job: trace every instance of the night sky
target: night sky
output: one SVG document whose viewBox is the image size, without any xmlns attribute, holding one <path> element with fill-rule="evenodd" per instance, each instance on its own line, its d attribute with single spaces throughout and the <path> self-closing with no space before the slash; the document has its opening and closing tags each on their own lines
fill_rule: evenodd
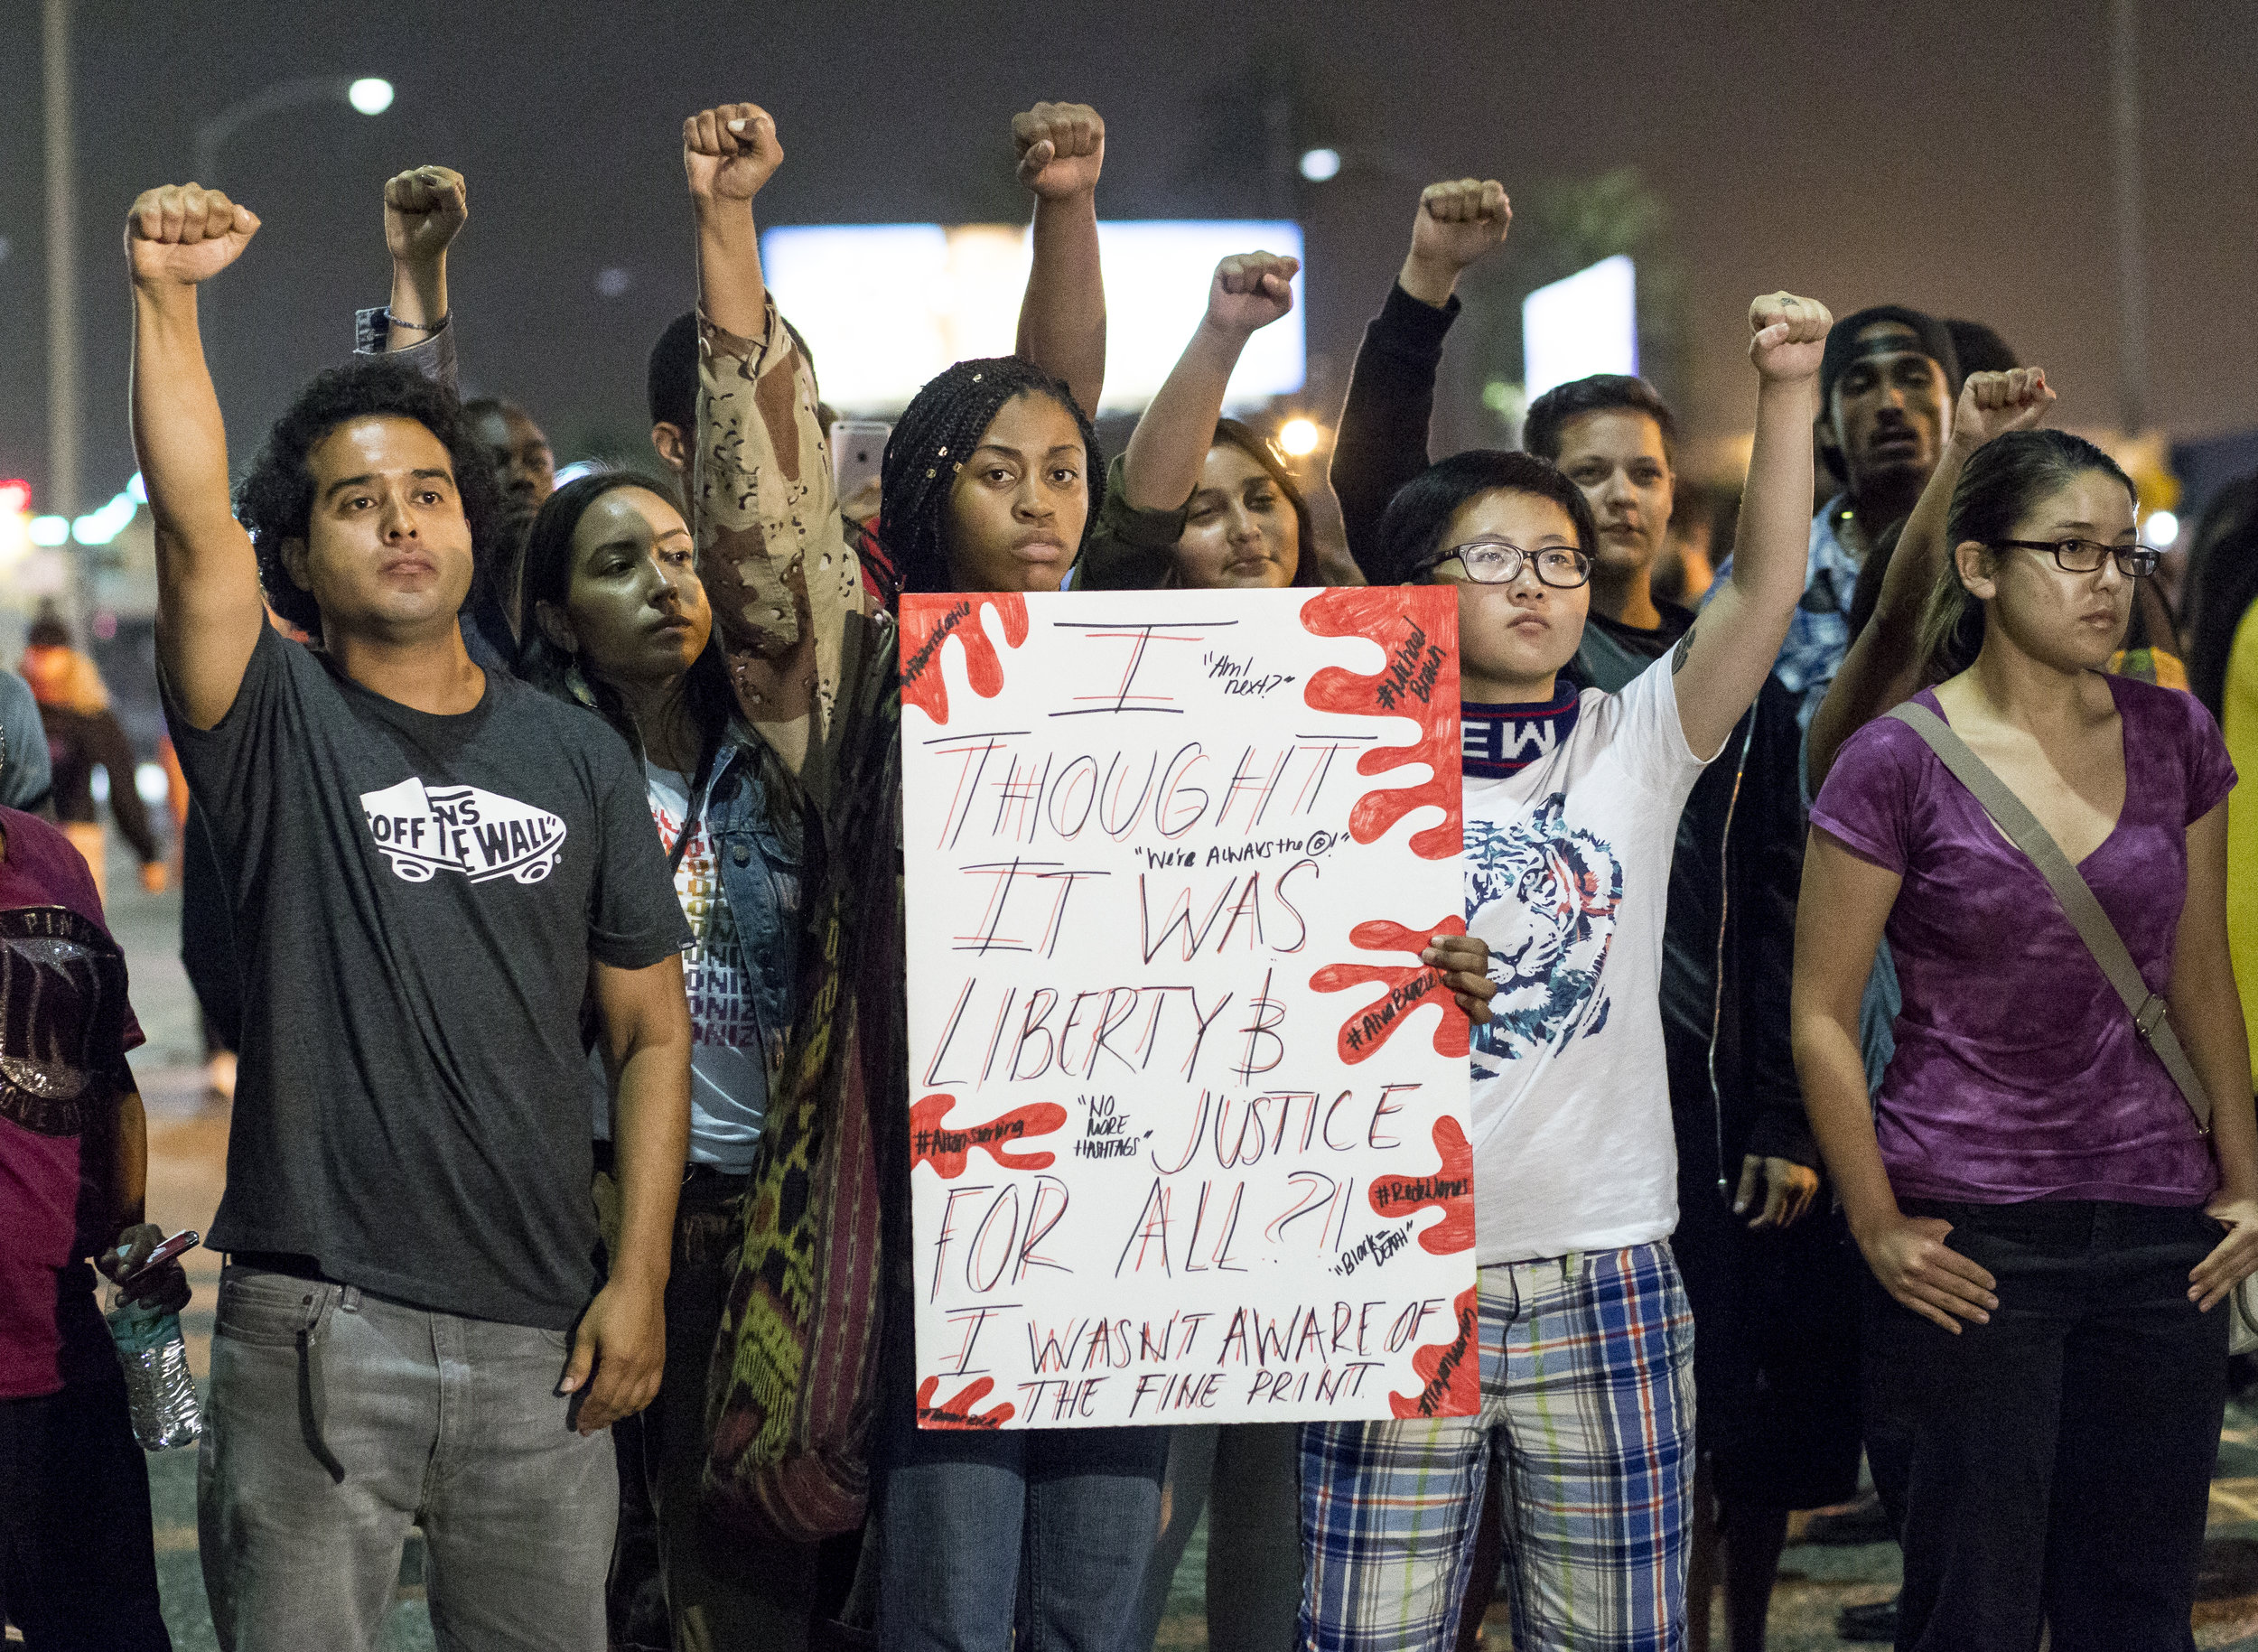
<svg viewBox="0 0 2258 1652">
<path fill-rule="evenodd" d="M 105 499 L 132 470 L 125 412 L 127 307 L 117 228 L 136 190 L 184 176 L 196 122 L 277 79 L 314 71 L 385 75 L 399 89 L 393 109 L 374 120 L 333 105 L 275 116 L 236 138 L 215 181 L 258 210 L 266 228 L 221 285 L 215 362 L 238 465 L 302 378 L 349 349 L 350 309 L 384 298 L 379 185 L 397 167 L 442 161 L 468 174 L 472 214 L 452 269 L 468 386 L 522 399 L 566 449 L 639 441 L 647 348 L 692 295 L 689 230 L 677 155 L 681 117 L 712 101 L 749 97 L 775 113 L 788 159 L 758 204 L 764 223 L 991 219 L 1023 210 L 1010 178 L 1008 117 L 1043 96 L 1093 101 L 1109 124 L 1101 211 L 1113 218 L 1295 212 L 1309 227 L 1311 358 L 1336 384 L 1399 258 L 1419 185 L 1440 175 L 1497 175 L 1516 192 L 1541 180 L 1637 165 L 1666 204 L 1694 331 L 1682 396 L 1695 430 L 1723 434 L 1748 423 L 1751 386 L 1739 352 L 1748 297 L 1783 285 L 1848 310 L 1889 299 L 1990 321 L 2056 382 L 2069 425 L 2114 422 L 2117 339 L 2105 0 L 1901 0 L 1886 7 L 1554 4 L 1217 5 L 1208 0 L 1100 5 L 587 4 L 205 5 L 79 0 L 75 21 L 88 406 L 86 502 Z M 2230 0 L 2147 0 L 2142 16 L 2152 418 L 2183 438 L 2258 424 L 2258 322 L 2249 279 L 2258 206 L 2258 6 Z M 0 472 L 45 480 L 44 256 L 36 0 L 5 0 L 0 19 L 10 69 L 0 135 Z M 1331 185 L 1280 182 L 1269 165 L 1255 86 L 1299 88 L 1296 145 L 1333 142 L 1353 163 Z M 630 273 L 623 295 L 600 295 L 599 271 Z"/>
</svg>

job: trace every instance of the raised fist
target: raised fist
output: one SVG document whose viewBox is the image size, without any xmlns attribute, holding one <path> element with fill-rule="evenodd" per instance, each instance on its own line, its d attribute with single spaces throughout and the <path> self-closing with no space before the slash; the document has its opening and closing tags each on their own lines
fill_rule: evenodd
<svg viewBox="0 0 2258 1652">
<path fill-rule="evenodd" d="M 683 127 L 683 159 L 690 192 L 695 198 L 749 203 L 781 165 L 784 156 L 772 117 L 756 104 L 740 102 L 719 106 L 687 117 Z"/>
<path fill-rule="evenodd" d="M 1512 214 L 1509 199 L 1499 182 L 1467 179 L 1432 183 L 1423 191 L 1414 222 L 1411 258 L 1455 274 L 1502 243 L 1507 234 Z"/>
<path fill-rule="evenodd" d="M 1754 299 L 1749 313 L 1752 335 L 1749 356 L 1761 377 L 1768 382 L 1786 383 L 1814 378 L 1819 370 L 1825 338 L 1833 322 L 1830 312 L 1822 303 L 1780 291 Z"/>
<path fill-rule="evenodd" d="M 396 263 L 429 264 L 442 257 L 468 218 L 467 190 L 462 174 L 443 166 L 425 165 L 399 173 L 387 181 L 383 193 L 386 243 Z"/>
<path fill-rule="evenodd" d="M 1292 307 L 1292 282 L 1301 266 L 1294 257 L 1257 251 L 1227 257 L 1218 265 L 1209 293 L 1207 317 L 1217 327 L 1244 337 L 1285 315 Z"/>
<path fill-rule="evenodd" d="M 1084 104 L 1042 102 L 1012 118 L 1012 134 L 1017 154 L 1019 181 L 1040 199 L 1056 200 L 1095 190 L 1103 167 L 1105 130 L 1103 119 L 1093 107 Z"/>
<path fill-rule="evenodd" d="M 1980 371 L 1967 376 L 1956 406 L 1952 428 L 1952 439 L 1970 450 L 2010 432 L 2032 428 L 2041 422 L 2057 398 L 2041 369 L 2028 368 L 2001 372 Z"/>
<path fill-rule="evenodd" d="M 125 238 L 132 277 L 139 284 L 195 285 L 216 275 L 238 257 L 259 227 L 259 219 L 250 210 L 231 201 L 224 193 L 191 183 L 145 190 L 129 210 Z"/>
</svg>

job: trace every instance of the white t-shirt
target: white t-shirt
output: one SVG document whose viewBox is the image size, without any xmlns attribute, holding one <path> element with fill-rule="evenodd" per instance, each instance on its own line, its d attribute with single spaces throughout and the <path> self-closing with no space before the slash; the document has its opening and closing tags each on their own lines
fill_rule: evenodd
<svg viewBox="0 0 2258 1652">
<path fill-rule="evenodd" d="M 1586 689 L 1568 736 L 1517 773 L 1500 779 L 1469 778 L 1464 785 L 1468 928 L 1490 947 L 1490 975 L 1506 988 L 1492 1003 L 1493 1021 L 1474 1030 L 1471 1111 L 1478 1259 L 1481 1265 L 1657 1242 L 1676 1226 L 1675 1161 L 1658 991 L 1669 876 L 1679 815 L 1703 765 L 1681 730 L 1669 656 L 1664 656 L 1616 695 Z"/>
<path fill-rule="evenodd" d="M 696 940 L 682 956 L 693 1030 L 690 1162 L 710 1163 L 732 1173 L 747 1170 L 755 1154 L 768 1100 L 766 1070 L 738 929 L 721 887 L 717 864 L 701 811 L 700 823 L 686 846 L 675 873 L 676 892 Z M 645 771 L 651 813 L 663 846 L 672 851 L 689 810 L 689 778 L 646 761 Z M 593 1061 L 599 1077 L 594 1133 L 598 1140 L 611 1138 L 609 1099 L 599 1055 Z"/>
</svg>

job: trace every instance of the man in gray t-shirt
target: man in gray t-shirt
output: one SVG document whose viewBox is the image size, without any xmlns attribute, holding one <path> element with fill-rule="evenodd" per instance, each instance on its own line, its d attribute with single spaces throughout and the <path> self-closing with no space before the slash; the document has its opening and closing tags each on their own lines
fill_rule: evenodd
<svg viewBox="0 0 2258 1652">
<path fill-rule="evenodd" d="M 627 748 L 602 722 L 473 663 L 457 621 L 499 524 L 492 480 L 453 393 L 393 361 L 361 362 L 318 377 L 276 424 L 231 510 L 221 416 L 198 342 L 193 289 L 238 256 L 258 222 L 219 193 L 188 185 L 145 192 L 127 223 L 135 313 L 134 434 L 159 536 L 158 666 L 169 726 L 210 832 L 244 973 L 244 1035 L 216 1246 L 227 1252 L 214 1338 L 199 1546 L 222 1642 L 245 1649 L 372 1646 L 411 1522 L 425 1529 L 432 1614 L 462 1647 L 602 1647 L 603 1591 L 618 1501 L 608 1424 L 650 1402 L 664 1362 L 662 1301 L 687 1128 L 690 1032 L 678 952 L 689 938 Z M 431 323 L 445 313 L 443 248 L 464 216 L 459 179 L 423 168 L 387 191 L 396 321 Z M 621 1229 L 606 1279 L 597 1274 L 582 1061 L 583 1008 L 591 1011 L 614 1084 Z M 288 643 L 267 626 L 262 597 L 322 646 Z"/>
</svg>

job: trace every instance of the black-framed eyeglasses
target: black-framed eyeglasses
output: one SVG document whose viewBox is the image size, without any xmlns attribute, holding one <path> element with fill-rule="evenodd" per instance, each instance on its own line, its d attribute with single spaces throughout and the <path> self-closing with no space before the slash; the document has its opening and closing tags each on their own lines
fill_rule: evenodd
<svg viewBox="0 0 2258 1652">
<path fill-rule="evenodd" d="M 1455 558 L 1464 566 L 1471 581 L 1487 584 L 1507 584 L 1518 577 L 1525 565 L 1532 568 L 1541 584 L 1568 590 L 1588 583 L 1592 558 L 1582 550 L 1560 546 L 1544 547 L 1533 553 L 1500 538 L 1481 538 L 1448 548 L 1436 557 L 1430 569 Z"/>
<path fill-rule="evenodd" d="M 2104 559 L 2114 556 L 2119 572 L 2129 580 L 2145 577 L 2156 572 L 2162 552 L 2153 547 L 2143 546 L 2112 546 L 2084 538 L 2071 537 L 2055 541 L 2037 541 L 2009 539 L 1992 542 L 1993 548 L 2024 548 L 2050 554 L 2058 568 L 2070 574 L 2091 574 L 2101 571 Z"/>
</svg>

